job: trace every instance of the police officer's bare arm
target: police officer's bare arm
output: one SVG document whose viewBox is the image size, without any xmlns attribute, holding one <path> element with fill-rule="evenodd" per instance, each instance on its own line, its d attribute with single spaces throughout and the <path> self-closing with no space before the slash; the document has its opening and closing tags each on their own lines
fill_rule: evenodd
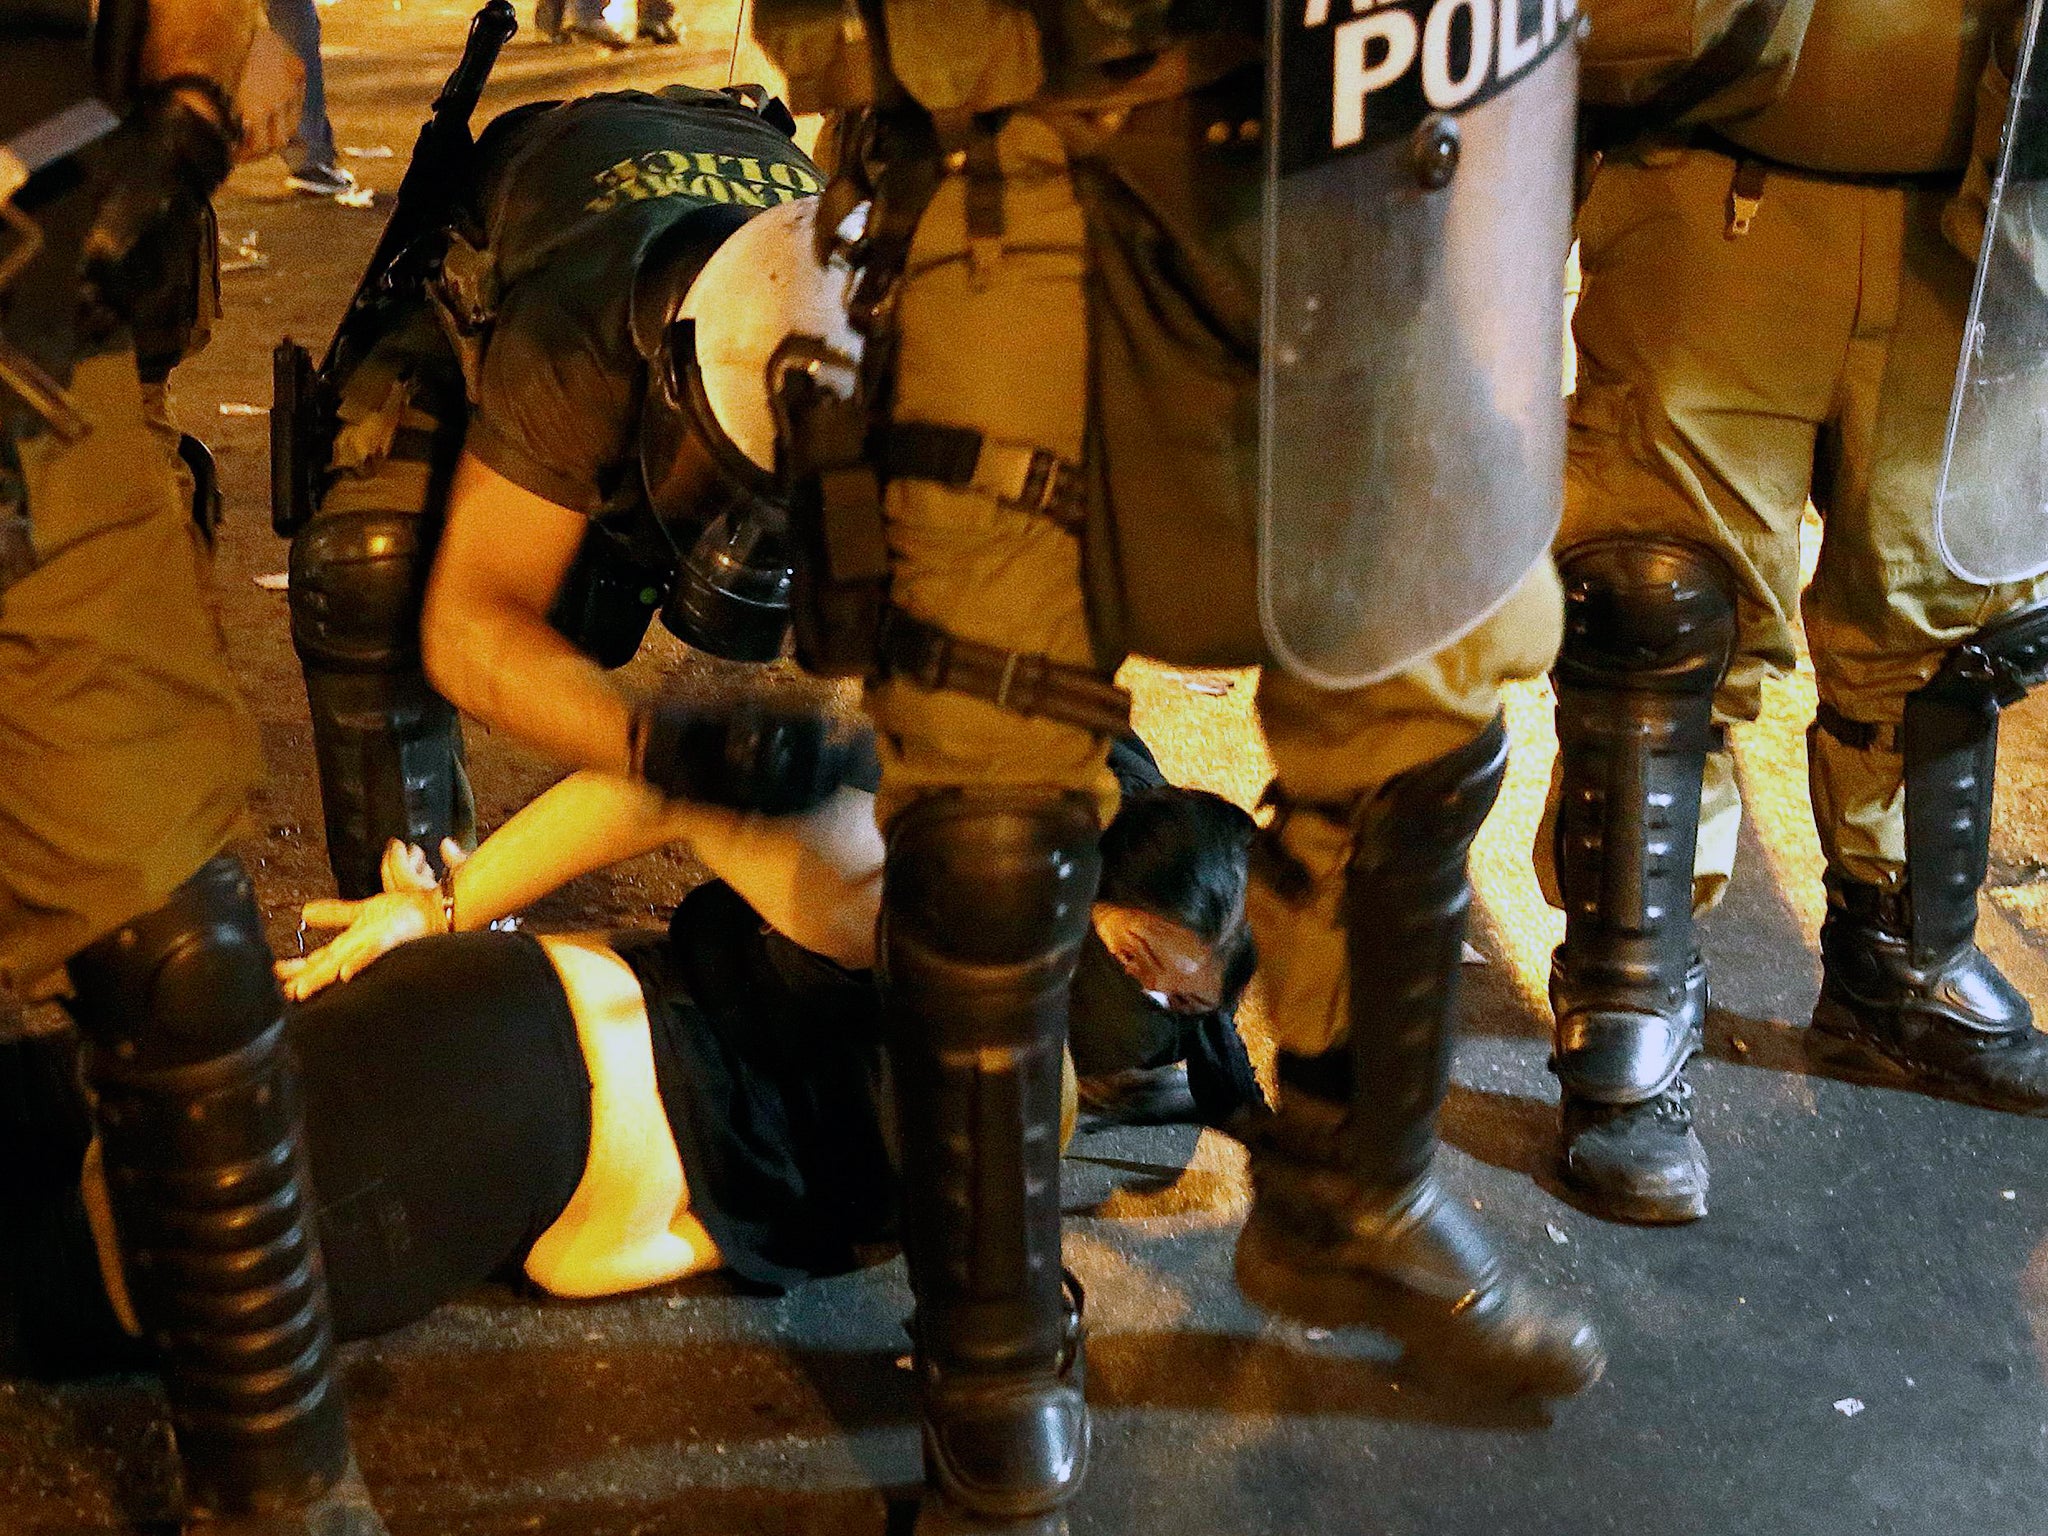
<svg viewBox="0 0 2048 1536">
<path fill-rule="evenodd" d="M 458 465 L 448 500 L 446 522 L 427 589 L 421 625 L 421 653 L 427 676 L 436 689 L 465 713 L 558 762 L 617 773 L 630 772 L 631 707 L 598 666 L 549 624 L 547 615 L 589 525 L 585 516 L 528 491 L 466 453 Z"/>
</svg>

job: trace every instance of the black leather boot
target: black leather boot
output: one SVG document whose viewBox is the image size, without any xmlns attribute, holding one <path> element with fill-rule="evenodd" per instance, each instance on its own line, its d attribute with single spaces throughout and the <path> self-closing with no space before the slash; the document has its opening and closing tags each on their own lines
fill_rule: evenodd
<svg viewBox="0 0 2048 1536">
<path fill-rule="evenodd" d="M 2029 1004 L 1967 935 L 1930 950 L 1914 945 L 1911 904 L 1904 893 L 1829 875 L 1828 908 L 1822 931 L 1823 981 L 1809 1042 L 1824 1064 L 1837 1070 L 1898 1083 L 1986 1107 L 2029 1114 L 2048 1114 L 2048 1037 L 2033 1027 Z"/>
<path fill-rule="evenodd" d="M 2048 1111 L 2048 1040 L 2033 1029 L 2029 1005 L 1975 945 L 1979 895 L 1988 872 L 1999 715 L 2048 676 L 2048 604 L 2005 613 L 1953 649 L 1927 683 L 1906 698 L 1896 747 L 1904 762 L 1906 866 L 1904 885 L 1889 891 L 1830 870 L 1822 938 L 1823 984 L 1807 1046 L 1825 1066 L 2000 1109 L 2036 1114 Z M 1856 751 L 1883 747 L 1884 725 L 1850 720 L 1824 700 L 1813 727 Z"/>
<path fill-rule="evenodd" d="M 1465 869 L 1469 846 L 1497 796 L 1506 761 L 1506 733 L 1497 719 L 1477 742 L 1394 781 L 1359 813 L 1346 890 L 1352 1017 L 1349 1042 L 1315 1057 L 1281 1054 L 1279 1112 L 1251 1138 L 1255 1200 L 1235 1253 L 1238 1283 L 1254 1304 L 1314 1326 L 1370 1326 L 1396 1337 L 1419 1364 L 1479 1378 L 1505 1392 L 1564 1396 L 1596 1381 L 1606 1360 L 1589 1323 L 1552 1310 L 1509 1279 L 1464 1203 L 1446 1194 L 1432 1173 L 1437 1117 L 1448 1084 L 1469 892 Z"/>
<path fill-rule="evenodd" d="M 1059 1143 L 1062 1061 L 1069 991 L 1099 871 L 1097 818 L 1091 801 L 1074 795 L 954 791 L 927 796 L 900 813 L 890 829 L 881 931 L 885 1011 L 904 1166 L 904 1243 L 916 1304 L 914 1325 L 927 1491 L 916 1527 L 921 1536 L 968 1532 L 1055 1536 L 1086 1469 L 1090 1428 L 1083 1394 L 1078 1288 L 1064 1290 L 1060 1264 Z"/>
<path fill-rule="evenodd" d="M 1702 1047 L 1707 994 L 1691 903 L 1704 767 L 1716 739 L 1712 699 L 1733 650 L 1734 610 L 1723 574 L 1711 557 L 1684 545 L 1651 540 L 1605 540 L 1568 551 L 1559 564 L 1566 592 L 1566 636 L 1555 671 L 1561 795 L 1557 823 L 1556 867 L 1567 915 L 1566 937 L 1554 956 L 1550 991 L 1556 1027 L 1551 1067 L 1561 1082 L 1560 1165 L 1565 1182 L 1598 1214 L 1641 1222 L 1683 1222 L 1705 1215 L 1709 1175 L 1705 1155 L 1692 1126 L 1684 1066 Z"/>
<path fill-rule="evenodd" d="M 269 950 L 249 882 L 238 860 L 222 855 L 206 864 L 162 905 L 88 947 L 70 961 L 74 1014 L 86 1038 L 106 1175 L 134 1307 L 164 1371 L 194 1531 L 216 1536 L 385 1536 L 353 1467 L 339 1384 L 333 1370 L 331 1329 L 304 1174 L 299 1107 Z"/>
</svg>

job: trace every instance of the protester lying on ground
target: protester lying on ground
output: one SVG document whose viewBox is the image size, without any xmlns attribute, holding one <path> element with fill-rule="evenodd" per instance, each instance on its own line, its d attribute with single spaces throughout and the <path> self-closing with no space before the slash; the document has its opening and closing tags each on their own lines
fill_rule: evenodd
<svg viewBox="0 0 2048 1536">
<path fill-rule="evenodd" d="M 894 1234 L 891 1134 L 885 1118 L 883 1023 L 871 967 L 883 852 L 867 791 L 847 787 L 803 815 L 770 817 L 672 801 L 625 777 L 581 772 L 519 812 L 438 885 L 421 850 L 394 844 L 384 864 L 385 892 L 361 901 L 309 903 L 308 922 L 349 927 L 312 955 L 279 965 L 296 1005 L 285 1025 L 300 1065 L 312 1179 L 337 1335 L 351 1339 L 401 1327 L 489 1277 L 518 1273 L 552 1296 L 602 1297 L 723 1268 L 749 1284 L 777 1290 L 887 1254 Z M 1264 1106 L 1230 1013 L 1253 968 L 1242 908 L 1251 819 L 1214 795 L 1168 787 L 1126 746 L 1126 806 L 1105 837 L 1105 873 L 1089 963 L 1075 986 L 1074 1056 L 1109 1074 L 1190 1055 L 1193 1097 L 1208 1120 L 1238 1123 Z M 46 1038 L 14 1042 L 23 1096 L 0 1107 L 0 1155 L 25 1174 L 0 1196 L 0 1224 L 19 1237 L 0 1249 L 0 1367 L 47 1376 L 139 1360 L 115 1320 L 126 1308 L 70 1043 Z M 679 904 L 666 931 L 538 935 L 489 927 L 575 875 L 682 842 L 715 874 Z M 1070 1063 L 1064 1132 L 1074 1120 Z"/>
</svg>

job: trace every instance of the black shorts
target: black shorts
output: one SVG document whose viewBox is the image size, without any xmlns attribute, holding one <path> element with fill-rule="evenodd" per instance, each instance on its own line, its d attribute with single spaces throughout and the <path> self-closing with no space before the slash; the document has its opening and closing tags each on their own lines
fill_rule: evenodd
<svg viewBox="0 0 2048 1536">
<path fill-rule="evenodd" d="M 521 1264 L 535 1240 L 560 1216 L 583 1176 L 590 1136 L 590 1085 L 573 1016 L 557 973 L 539 942 L 524 934 L 488 932 L 432 937 L 396 948 L 347 984 L 322 991 L 293 1012 L 287 1029 L 300 1067 L 313 1189 L 337 1335 L 346 1339 L 384 1332 L 419 1318 L 464 1290 Z"/>
</svg>

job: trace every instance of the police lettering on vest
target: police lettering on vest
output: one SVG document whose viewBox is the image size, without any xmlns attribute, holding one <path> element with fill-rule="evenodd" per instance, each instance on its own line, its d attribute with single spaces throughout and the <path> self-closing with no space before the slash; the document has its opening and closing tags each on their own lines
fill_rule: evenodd
<svg viewBox="0 0 2048 1536">
<path fill-rule="evenodd" d="M 1301 0 L 1300 19 L 1285 21 L 1279 58 L 1286 111 L 1281 114 L 1281 169 L 1284 174 L 1336 155 L 1372 147 L 1411 131 L 1429 113 L 1463 113 L 1507 89 L 1575 34 L 1579 0 L 1351 0 L 1349 18 L 1340 20 L 1344 0 Z"/>
</svg>

